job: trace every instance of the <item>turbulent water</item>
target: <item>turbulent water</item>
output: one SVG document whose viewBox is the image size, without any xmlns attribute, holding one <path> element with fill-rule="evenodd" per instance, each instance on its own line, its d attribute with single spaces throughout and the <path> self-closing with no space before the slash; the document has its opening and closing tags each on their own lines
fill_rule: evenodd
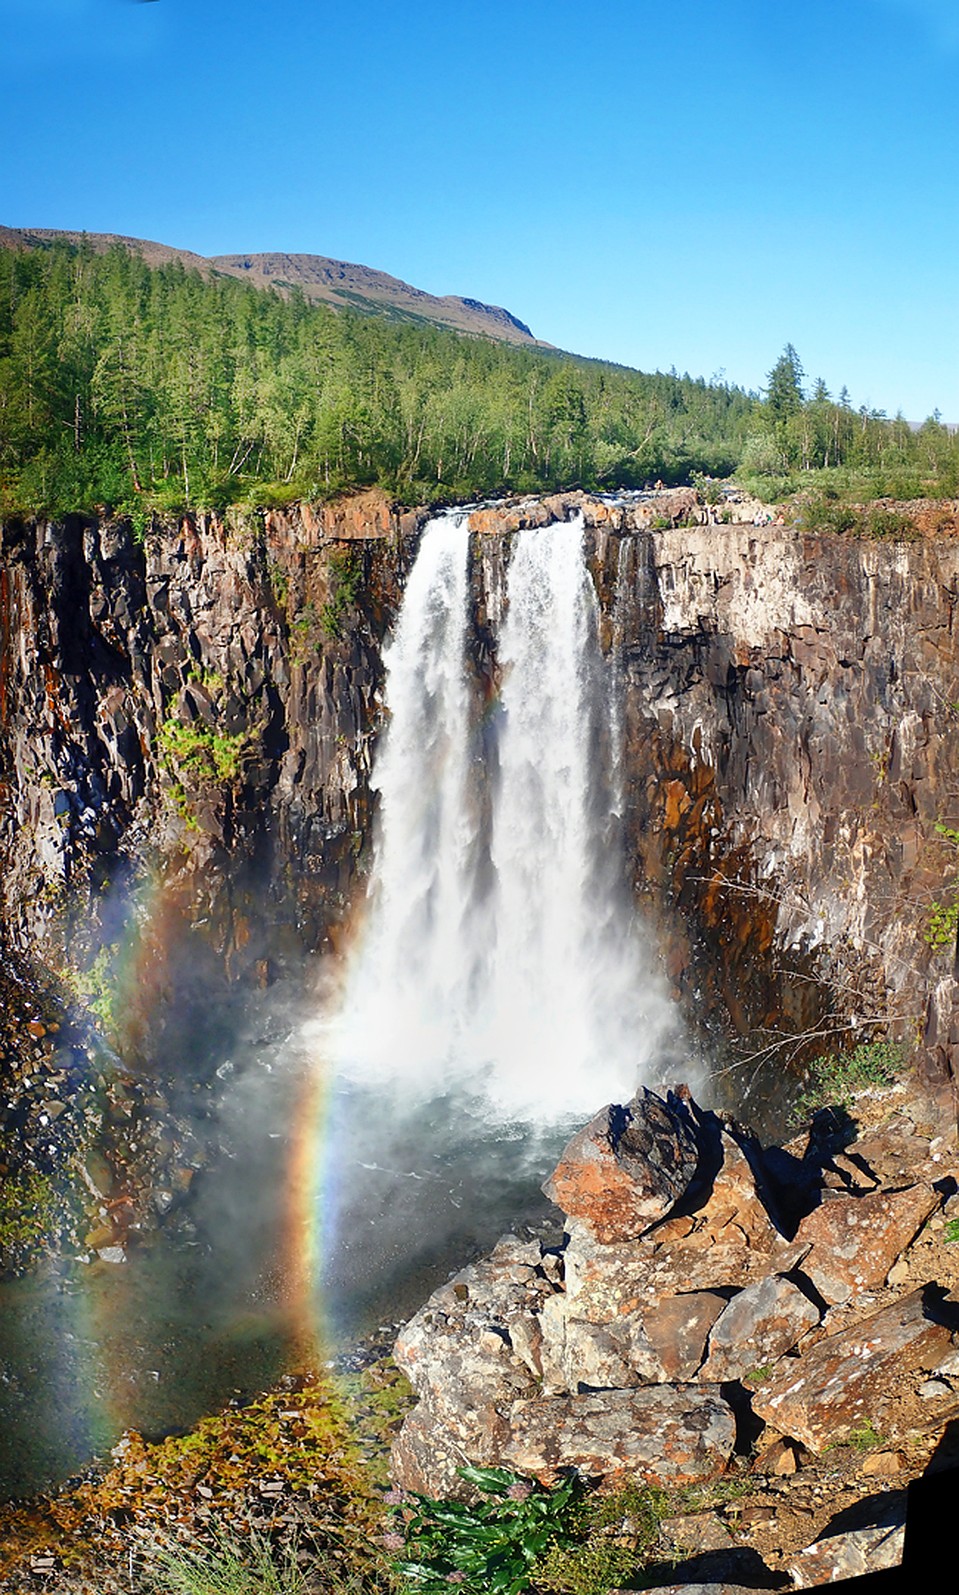
<svg viewBox="0 0 959 1595">
<path fill-rule="evenodd" d="M 353 962 L 331 1044 L 341 1075 L 364 1084 L 399 1085 L 405 1100 L 447 1092 L 468 1096 L 494 1117 L 543 1125 L 624 1097 L 656 1069 L 672 1029 L 671 1013 L 632 915 L 619 832 L 620 715 L 615 675 L 599 650 L 597 601 L 585 560 L 580 519 L 518 533 L 507 573 L 505 618 L 496 641 L 500 695 L 491 708 L 469 670 L 469 534 L 463 513 L 439 517 L 426 528 L 386 660 L 388 725 L 374 772 L 381 808 L 367 924 Z"/>
</svg>

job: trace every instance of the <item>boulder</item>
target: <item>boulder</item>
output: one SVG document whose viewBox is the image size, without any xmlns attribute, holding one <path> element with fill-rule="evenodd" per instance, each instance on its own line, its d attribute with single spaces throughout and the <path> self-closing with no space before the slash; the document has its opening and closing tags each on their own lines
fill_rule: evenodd
<svg viewBox="0 0 959 1595">
<path fill-rule="evenodd" d="M 724 1471 L 735 1442 L 735 1417 L 715 1386 L 685 1384 L 609 1390 L 517 1401 L 509 1412 L 509 1437 L 500 1454 L 504 1463 L 523 1473 L 546 1479 L 571 1466 L 588 1477 L 624 1472 L 649 1484 L 667 1486 L 715 1478 Z"/>
<path fill-rule="evenodd" d="M 696 1134 L 678 1099 L 672 1095 L 665 1101 L 642 1088 L 627 1106 L 608 1105 L 568 1143 L 555 1170 L 542 1189 L 567 1215 L 580 1221 L 601 1244 L 634 1240 L 671 1210 L 687 1188 L 700 1161 Z"/>
<path fill-rule="evenodd" d="M 803 1271 L 830 1305 L 847 1302 L 854 1294 L 881 1284 L 897 1258 L 942 1199 L 933 1186 L 924 1184 L 897 1191 L 878 1190 L 859 1195 L 831 1196 L 800 1223 L 795 1240 L 809 1243 L 809 1250 L 803 1261 Z"/>
<path fill-rule="evenodd" d="M 663 1384 L 695 1379 L 705 1356 L 707 1338 L 711 1328 L 727 1306 L 727 1297 L 716 1292 L 692 1292 L 649 1304 L 641 1311 L 619 1316 L 605 1323 L 594 1323 L 576 1316 L 576 1303 L 561 1294 L 546 1301 L 541 1315 L 544 1382 L 548 1388 L 568 1391 L 645 1384 Z"/>
<path fill-rule="evenodd" d="M 806 1588 L 864 1576 L 884 1569 L 901 1566 L 904 1543 L 904 1509 L 900 1509 L 896 1523 L 868 1527 L 823 1538 L 803 1549 L 790 1564 L 789 1571 L 794 1587 Z"/>
<path fill-rule="evenodd" d="M 819 1310 L 797 1285 L 785 1278 L 772 1275 L 745 1288 L 734 1297 L 713 1326 L 709 1339 L 709 1353 L 700 1370 L 700 1378 L 722 1382 L 742 1378 L 751 1371 L 775 1362 L 793 1348 L 806 1331 L 818 1325 L 820 1318 Z"/>
<path fill-rule="evenodd" d="M 899 1376 L 920 1367 L 933 1367 L 945 1356 L 951 1344 L 950 1326 L 957 1310 L 950 1303 L 937 1306 L 928 1300 L 928 1291 L 918 1290 L 812 1347 L 801 1359 L 788 1361 L 753 1397 L 753 1410 L 775 1429 L 818 1453 L 827 1444 L 842 1440 L 856 1425 L 868 1421 L 877 1429 L 882 1428 L 886 1396 Z M 926 1315 L 935 1312 L 940 1322 Z"/>
</svg>

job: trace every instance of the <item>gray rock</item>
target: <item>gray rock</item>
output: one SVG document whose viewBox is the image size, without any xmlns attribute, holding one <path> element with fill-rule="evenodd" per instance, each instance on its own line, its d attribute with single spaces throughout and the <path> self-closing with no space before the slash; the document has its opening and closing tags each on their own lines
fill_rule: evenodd
<svg viewBox="0 0 959 1595">
<path fill-rule="evenodd" d="M 824 1538 L 803 1549 L 790 1564 L 789 1571 L 794 1587 L 805 1588 L 862 1576 L 901 1564 L 904 1540 L 904 1522 L 897 1525 L 865 1528 Z"/>
<path fill-rule="evenodd" d="M 651 1484 L 676 1485 L 719 1476 L 727 1463 L 735 1442 L 735 1420 L 731 1409 L 713 1385 L 666 1385 L 516 1401 L 509 1412 L 509 1436 L 501 1450 L 502 1461 L 527 1475 L 548 1476 L 570 1466 L 591 1477 L 622 1471 Z"/>
<path fill-rule="evenodd" d="M 819 1311 L 800 1288 L 787 1279 L 772 1275 L 746 1288 L 734 1297 L 713 1326 L 709 1339 L 709 1353 L 700 1371 L 701 1379 L 721 1381 L 739 1379 L 752 1370 L 774 1362 L 794 1347 L 802 1334 L 820 1323 Z"/>
</svg>

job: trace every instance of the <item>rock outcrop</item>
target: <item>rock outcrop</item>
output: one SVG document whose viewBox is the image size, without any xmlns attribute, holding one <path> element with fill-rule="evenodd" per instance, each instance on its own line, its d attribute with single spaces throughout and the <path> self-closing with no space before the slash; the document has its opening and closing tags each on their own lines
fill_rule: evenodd
<svg viewBox="0 0 959 1595">
<path fill-rule="evenodd" d="M 101 919 L 104 888 L 114 903 L 125 882 L 150 870 L 166 892 L 153 924 L 168 943 L 186 940 L 203 924 L 185 961 L 211 947 L 228 974 L 251 973 L 259 960 L 319 943 L 348 905 L 359 849 L 369 829 L 369 769 L 378 713 L 382 640 L 398 604 L 422 515 L 399 516 L 372 493 L 314 514 L 308 507 L 232 523 L 215 516 L 188 517 L 137 536 L 129 521 L 70 518 L 61 523 L 9 524 L 4 529 L 0 600 L 0 711 L 4 788 L 0 812 L 4 933 L 13 945 L 57 958 L 68 941 L 81 941 L 90 910 Z"/>
<path fill-rule="evenodd" d="M 959 1260 L 940 1246 L 935 1274 L 920 1247 L 929 1222 L 959 1199 L 956 1134 L 926 1140 L 905 1184 L 887 1188 L 866 1158 L 858 1158 L 868 1188 L 830 1189 L 822 1178 L 838 1144 L 769 1149 L 679 1092 L 663 1100 L 643 1090 L 626 1107 L 610 1106 L 569 1144 L 546 1190 L 569 1194 L 578 1211 L 557 1248 L 505 1236 L 490 1258 L 464 1269 L 437 1291 L 401 1333 L 393 1354 L 420 1398 L 393 1448 L 393 1474 L 397 1485 L 438 1496 L 458 1492 L 460 1463 L 503 1464 L 548 1482 L 568 1467 L 590 1477 L 628 1476 L 661 1486 L 714 1478 L 748 1453 L 776 1472 L 787 1470 L 769 1459 L 778 1444 L 785 1458 L 818 1453 L 865 1429 L 894 1443 L 931 1414 L 927 1401 L 938 1395 L 941 1410 L 959 1411 L 954 1345 L 959 1331 Z M 914 1128 L 890 1097 L 889 1143 Z M 612 1197 L 605 1201 L 597 1168 L 607 1171 Z M 663 1199 L 639 1219 L 654 1187 Z M 636 1203 L 623 1199 L 628 1180 L 636 1182 Z M 620 1155 L 627 1135 L 636 1158 Z"/>
</svg>

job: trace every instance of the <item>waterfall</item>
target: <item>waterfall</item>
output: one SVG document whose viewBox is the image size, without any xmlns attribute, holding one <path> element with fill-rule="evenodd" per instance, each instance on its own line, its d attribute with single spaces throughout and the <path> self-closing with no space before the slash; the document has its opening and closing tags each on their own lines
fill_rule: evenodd
<svg viewBox="0 0 959 1595">
<path fill-rule="evenodd" d="M 380 803 L 367 929 L 350 971 L 333 1047 L 341 1072 L 362 1083 L 397 1083 L 404 1097 L 455 1092 L 501 1118 L 543 1123 L 594 1110 L 607 1100 L 624 1099 L 649 1072 L 672 1028 L 671 1012 L 634 921 L 620 840 L 619 683 L 599 650 L 597 597 L 585 561 L 581 518 L 521 532 L 516 537 L 507 576 L 506 611 L 497 641 L 501 696 L 484 727 L 467 667 L 469 628 L 469 541 L 463 513 L 432 520 L 425 531 L 385 663 L 388 724 L 373 770 Z"/>
<path fill-rule="evenodd" d="M 373 785 L 381 797 L 371 885 L 371 912 L 368 932 L 349 976 L 341 1044 L 367 1074 L 384 1081 L 415 1072 L 428 1083 L 450 1050 L 458 1021 L 467 1011 L 474 953 L 469 923 L 474 912 L 477 835 L 470 781 L 470 720 L 465 658 L 468 620 L 467 535 L 464 513 L 436 517 L 426 528 L 408 581 L 394 637 L 384 652 L 389 720 L 374 766 Z"/>
</svg>

